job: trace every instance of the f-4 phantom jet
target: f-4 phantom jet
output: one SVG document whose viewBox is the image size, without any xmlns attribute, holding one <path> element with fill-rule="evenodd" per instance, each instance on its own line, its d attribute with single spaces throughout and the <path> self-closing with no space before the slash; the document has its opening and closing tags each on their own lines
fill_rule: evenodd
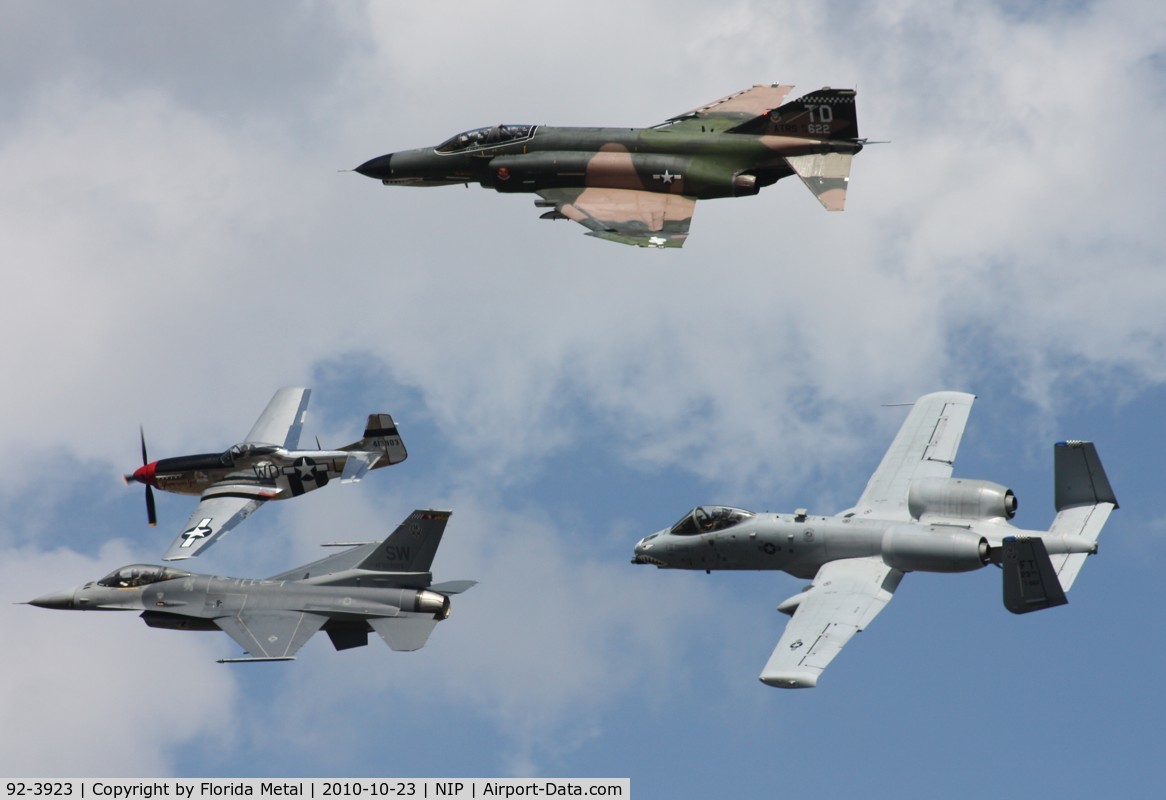
<svg viewBox="0 0 1166 800">
<path fill-rule="evenodd" d="M 858 137 L 854 90 L 823 88 L 783 105 L 792 85 L 758 85 L 672 118 L 651 128 L 595 128 L 505 124 L 465 131 L 434 147 L 387 154 L 365 162 L 355 171 L 389 185 L 430 186 L 476 183 L 503 193 L 536 193 L 543 219 L 570 219 L 588 228 L 589 235 L 621 243 L 650 247 L 682 247 L 697 200 L 752 195 L 782 178 L 796 174 L 828 211 L 843 211 L 852 157 L 866 142 Z"/>
<path fill-rule="evenodd" d="M 290 660 L 317 630 L 325 630 L 337 651 L 367 645 L 370 630 L 380 635 L 393 650 L 408 651 L 422 648 L 436 624 L 450 615 L 450 596 L 471 588 L 477 582 L 466 580 L 434 584 L 429 571 L 449 517 L 450 511 L 416 510 L 383 543 L 367 543 L 264 580 L 215 577 L 158 565 L 136 564 L 120 568 L 96 582 L 39 597 L 29 604 L 49 609 L 141 611 L 141 617 L 150 627 L 186 630 L 223 630 L 247 652 L 247 657 L 220 659 L 224 662 Z"/>
<path fill-rule="evenodd" d="M 637 542 L 632 563 L 682 569 L 782 570 L 800 578 L 812 578 L 812 584 L 780 604 L 777 610 L 792 616 L 759 679 L 768 685 L 786 688 L 814 688 L 822 672 L 856 632 L 863 630 L 890 600 L 904 574 L 911 571 L 950 573 L 972 571 L 992 563 L 1002 567 L 1004 606 L 1014 613 L 1024 613 L 1062 604 L 1087 556 L 1095 552 L 1099 533 L 1117 502 L 1092 442 L 1060 441 L 1054 448 L 1056 515 L 1048 531 L 1023 531 L 1009 525 L 1018 507 L 1013 491 L 989 481 L 952 478 L 953 462 L 975 396 L 943 391 L 918 399 L 855 507 L 832 516 L 811 516 L 803 508 L 791 514 L 757 514 L 732 507 L 702 506 L 686 514 L 676 524 Z"/>
<path fill-rule="evenodd" d="M 390 414 L 371 414 L 361 440 L 335 450 L 297 450 L 311 391 L 305 388 L 285 388 L 278 390 L 243 442 L 223 452 L 167 458 L 149 463 L 143 433 L 142 440 L 142 466 L 124 480 L 145 484 L 148 521 L 153 526 L 157 522 L 152 489 L 202 496 L 198 506 L 163 558 L 168 561 L 193 558 L 267 501 L 292 498 L 324 486 L 336 478 L 343 482 L 359 481 L 369 470 L 399 463 L 408 455 Z"/>
</svg>

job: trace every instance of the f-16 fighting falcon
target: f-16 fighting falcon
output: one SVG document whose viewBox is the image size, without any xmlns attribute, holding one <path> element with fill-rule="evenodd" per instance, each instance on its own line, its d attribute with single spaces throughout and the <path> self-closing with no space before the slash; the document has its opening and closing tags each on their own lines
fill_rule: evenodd
<svg viewBox="0 0 1166 800">
<path fill-rule="evenodd" d="M 335 450 L 297 450 L 311 390 L 289 387 L 278 390 L 243 442 L 219 453 L 184 456 L 149 462 L 142 433 L 142 466 L 124 480 L 145 484 L 148 524 L 157 524 L 153 489 L 202 496 L 198 506 L 163 558 L 168 561 L 193 558 L 267 501 L 291 498 L 322 487 L 338 477 L 342 483 L 358 481 L 370 470 L 399 463 L 408 455 L 390 414 L 370 414 L 363 439 Z"/>
<path fill-rule="evenodd" d="M 759 679 L 768 685 L 787 688 L 815 687 L 821 673 L 856 632 L 863 630 L 887 604 L 906 571 L 964 573 L 992 563 L 1002 567 L 1004 606 L 1018 615 L 1066 603 L 1066 596 L 1087 556 L 1096 552 L 1098 535 L 1117 502 L 1095 448 L 1091 442 L 1063 441 L 1054 446 L 1055 517 L 1048 531 L 1022 531 L 1008 524 L 1018 508 L 1013 491 L 992 482 L 951 477 L 954 459 L 975 396 L 956 392 L 941 392 L 919 397 L 855 507 L 831 516 L 810 516 L 804 508 L 789 514 L 758 514 L 730 507 L 697 507 L 670 528 L 643 538 L 636 546 L 632 563 L 679 569 L 783 570 L 799 578 L 812 578 L 812 584 L 777 606 L 791 618 Z"/>
<path fill-rule="evenodd" d="M 383 543 L 366 543 L 264 580 L 216 577 L 156 565 L 136 564 L 120 568 L 101 579 L 76 588 L 39 597 L 29 604 L 49 609 L 141 611 L 141 617 L 150 627 L 186 630 L 223 630 L 247 652 L 247 657 L 220 659 L 224 662 L 290 660 L 317 630 L 325 630 L 337 651 L 367 645 L 370 630 L 380 635 L 394 651 L 410 651 L 422 648 L 436 624 L 450 615 L 450 597 L 477 584 L 470 579 L 434 584 L 429 571 L 449 517 L 450 511 L 416 510 Z"/>
<path fill-rule="evenodd" d="M 587 227 L 590 235 L 621 243 L 649 247 L 682 247 L 697 200 L 751 195 L 787 176 L 797 174 L 828 211 L 843 211 L 852 158 L 866 142 L 858 137 L 854 90 L 824 88 L 782 105 L 792 85 L 758 85 L 679 115 L 651 128 L 595 128 L 505 124 L 465 131 L 434 147 L 382 155 L 363 163 L 355 171 L 389 185 L 432 186 L 476 183 L 503 193 L 537 193 L 543 219 L 570 219 Z"/>
</svg>

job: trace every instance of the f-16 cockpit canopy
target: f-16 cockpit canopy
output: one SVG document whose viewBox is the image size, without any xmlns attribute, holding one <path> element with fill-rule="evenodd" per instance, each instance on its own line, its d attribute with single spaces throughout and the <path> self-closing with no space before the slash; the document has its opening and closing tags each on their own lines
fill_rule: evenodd
<svg viewBox="0 0 1166 800">
<path fill-rule="evenodd" d="M 191 576 L 191 573 L 163 566 L 143 564 L 135 564 L 120 568 L 111 573 L 98 581 L 98 585 L 114 588 L 130 588 L 142 586 L 162 581 Z"/>
<path fill-rule="evenodd" d="M 670 529 L 670 533 L 677 535 L 688 535 L 713 532 L 726 529 L 737 525 L 753 517 L 753 512 L 726 506 L 703 506 L 695 508 L 683 517 Z"/>
<path fill-rule="evenodd" d="M 447 154 L 461 152 L 469 150 L 506 144 L 526 139 L 532 136 L 537 125 L 522 125 L 506 124 L 485 127 L 461 133 L 438 145 L 435 149 L 437 153 Z"/>
</svg>

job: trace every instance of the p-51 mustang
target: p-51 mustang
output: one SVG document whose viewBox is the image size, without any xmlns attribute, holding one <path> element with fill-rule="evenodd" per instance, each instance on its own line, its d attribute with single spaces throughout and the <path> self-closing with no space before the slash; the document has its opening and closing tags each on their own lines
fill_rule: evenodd
<svg viewBox="0 0 1166 800">
<path fill-rule="evenodd" d="M 148 522 L 157 524 L 152 488 L 183 494 L 200 494 L 199 505 L 162 559 L 169 561 L 194 557 L 267 501 L 291 498 L 326 485 L 337 477 L 342 483 L 358 481 L 370 470 L 402 462 L 408 455 L 390 414 L 370 414 L 363 439 L 335 450 L 297 450 L 311 390 L 291 387 L 278 390 L 244 441 L 220 453 L 194 455 L 148 461 L 143 433 L 142 442 L 142 466 L 124 479 L 145 484 Z"/>
<path fill-rule="evenodd" d="M 410 651 L 422 648 L 436 624 L 450 615 L 450 595 L 462 592 L 477 584 L 472 579 L 434 584 L 429 571 L 449 517 L 450 511 L 416 510 L 383 543 L 367 543 L 264 580 L 229 578 L 195 574 L 169 567 L 141 564 L 124 566 L 96 582 L 39 597 L 29 604 L 44 608 L 76 610 L 139 610 L 147 626 L 185 630 L 223 630 L 247 652 L 247 657 L 219 659 L 223 662 L 290 660 L 317 630 L 325 630 L 337 651 L 367 645 L 370 630 L 380 635 L 394 651 Z"/>
<path fill-rule="evenodd" d="M 796 174 L 828 211 L 843 211 L 852 158 L 866 143 L 858 137 L 854 90 L 824 88 L 784 104 L 792 85 L 758 85 L 677 116 L 651 128 L 559 127 L 528 125 L 499 125 L 463 132 L 436 146 L 375 157 L 356 168 L 356 172 L 389 185 L 430 186 L 477 183 L 502 193 L 537 193 L 543 219 L 570 219 L 588 228 L 590 236 L 645 247 L 680 247 L 684 244 L 697 200 L 753 195 L 784 177 Z"/>
<path fill-rule="evenodd" d="M 992 482 L 950 477 L 974 395 L 942 391 L 918 399 L 855 507 L 830 517 L 808 515 L 804 508 L 791 514 L 759 514 L 728 507 L 697 507 L 672 527 L 646 537 L 636 544 L 633 563 L 680 569 L 782 570 L 800 578 L 813 578 L 812 584 L 777 607 L 791 618 L 759 679 L 770 686 L 789 688 L 815 687 L 819 676 L 855 633 L 864 629 L 889 601 L 906 571 L 951 573 L 970 571 L 993 563 L 1003 567 L 1003 601 L 1008 610 L 1020 614 L 1067 603 L 1066 596 L 1087 556 L 1096 552 L 1098 535 L 1117 501 L 1092 442 L 1060 441 L 1054 448 L 1056 515 L 1048 532 L 1022 531 L 1008 524 L 1018 508 L 1013 491 Z"/>
</svg>

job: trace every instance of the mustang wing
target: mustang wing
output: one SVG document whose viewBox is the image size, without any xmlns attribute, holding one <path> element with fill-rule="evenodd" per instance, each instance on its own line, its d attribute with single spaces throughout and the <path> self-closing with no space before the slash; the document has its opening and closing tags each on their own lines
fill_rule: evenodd
<svg viewBox="0 0 1166 800">
<path fill-rule="evenodd" d="M 297 448 L 310 395 L 310 388 L 286 387 L 278 390 L 256 422 L 244 441 L 251 443 L 277 444 L 292 450 Z"/>
<path fill-rule="evenodd" d="M 217 485 L 205 491 L 199 504 L 164 556 L 167 561 L 192 558 L 247 517 L 264 502 L 275 497 L 279 490 L 253 486 L 239 486 Z"/>
<path fill-rule="evenodd" d="M 812 688 L 816 685 L 818 677 L 854 634 L 864 629 L 890 600 L 904 573 L 887 566 L 879 557 L 828 561 L 818 572 L 811 586 L 800 594 L 785 601 L 778 609 L 793 615 L 759 678 L 768 685 L 785 688 Z"/>
<path fill-rule="evenodd" d="M 680 247 L 684 244 L 696 202 L 694 198 L 683 195 L 630 189 L 588 188 L 546 188 L 538 192 L 548 203 L 554 203 L 555 211 L 544 214 L 544 218 L 568 218 L 590 229 L 589 235 L 621 243 L 646 247 Z"/>
<path fill-rule="evenodd" d="M 909 520 L 908 491 L 913 480 L 926 477 L 950 478 L 955 458 L 975 395 L 956 392 L 939 392 L 926 395 L 917 400 L 856 505 L 850 512 L 860 515 L 877 512 L 879 518 Z"/>
<path fill-rule="evenodd" d="M 780 107 L 793 85 L 757 85 L 671 118 L 665 124 L 671 130 L 713 132 L 727 129 L 767 113 L 771 110 Z"/>
<path fill-rule="evenodd" d="M 216 618 L 214 623 L 230 636 L 253 658 L 290 658 L 329 620 L 326 616 L 304 612 L 267 610 L 260 612 L 251 612 L 244 610 L 236 616 Z"/>
</svg>

